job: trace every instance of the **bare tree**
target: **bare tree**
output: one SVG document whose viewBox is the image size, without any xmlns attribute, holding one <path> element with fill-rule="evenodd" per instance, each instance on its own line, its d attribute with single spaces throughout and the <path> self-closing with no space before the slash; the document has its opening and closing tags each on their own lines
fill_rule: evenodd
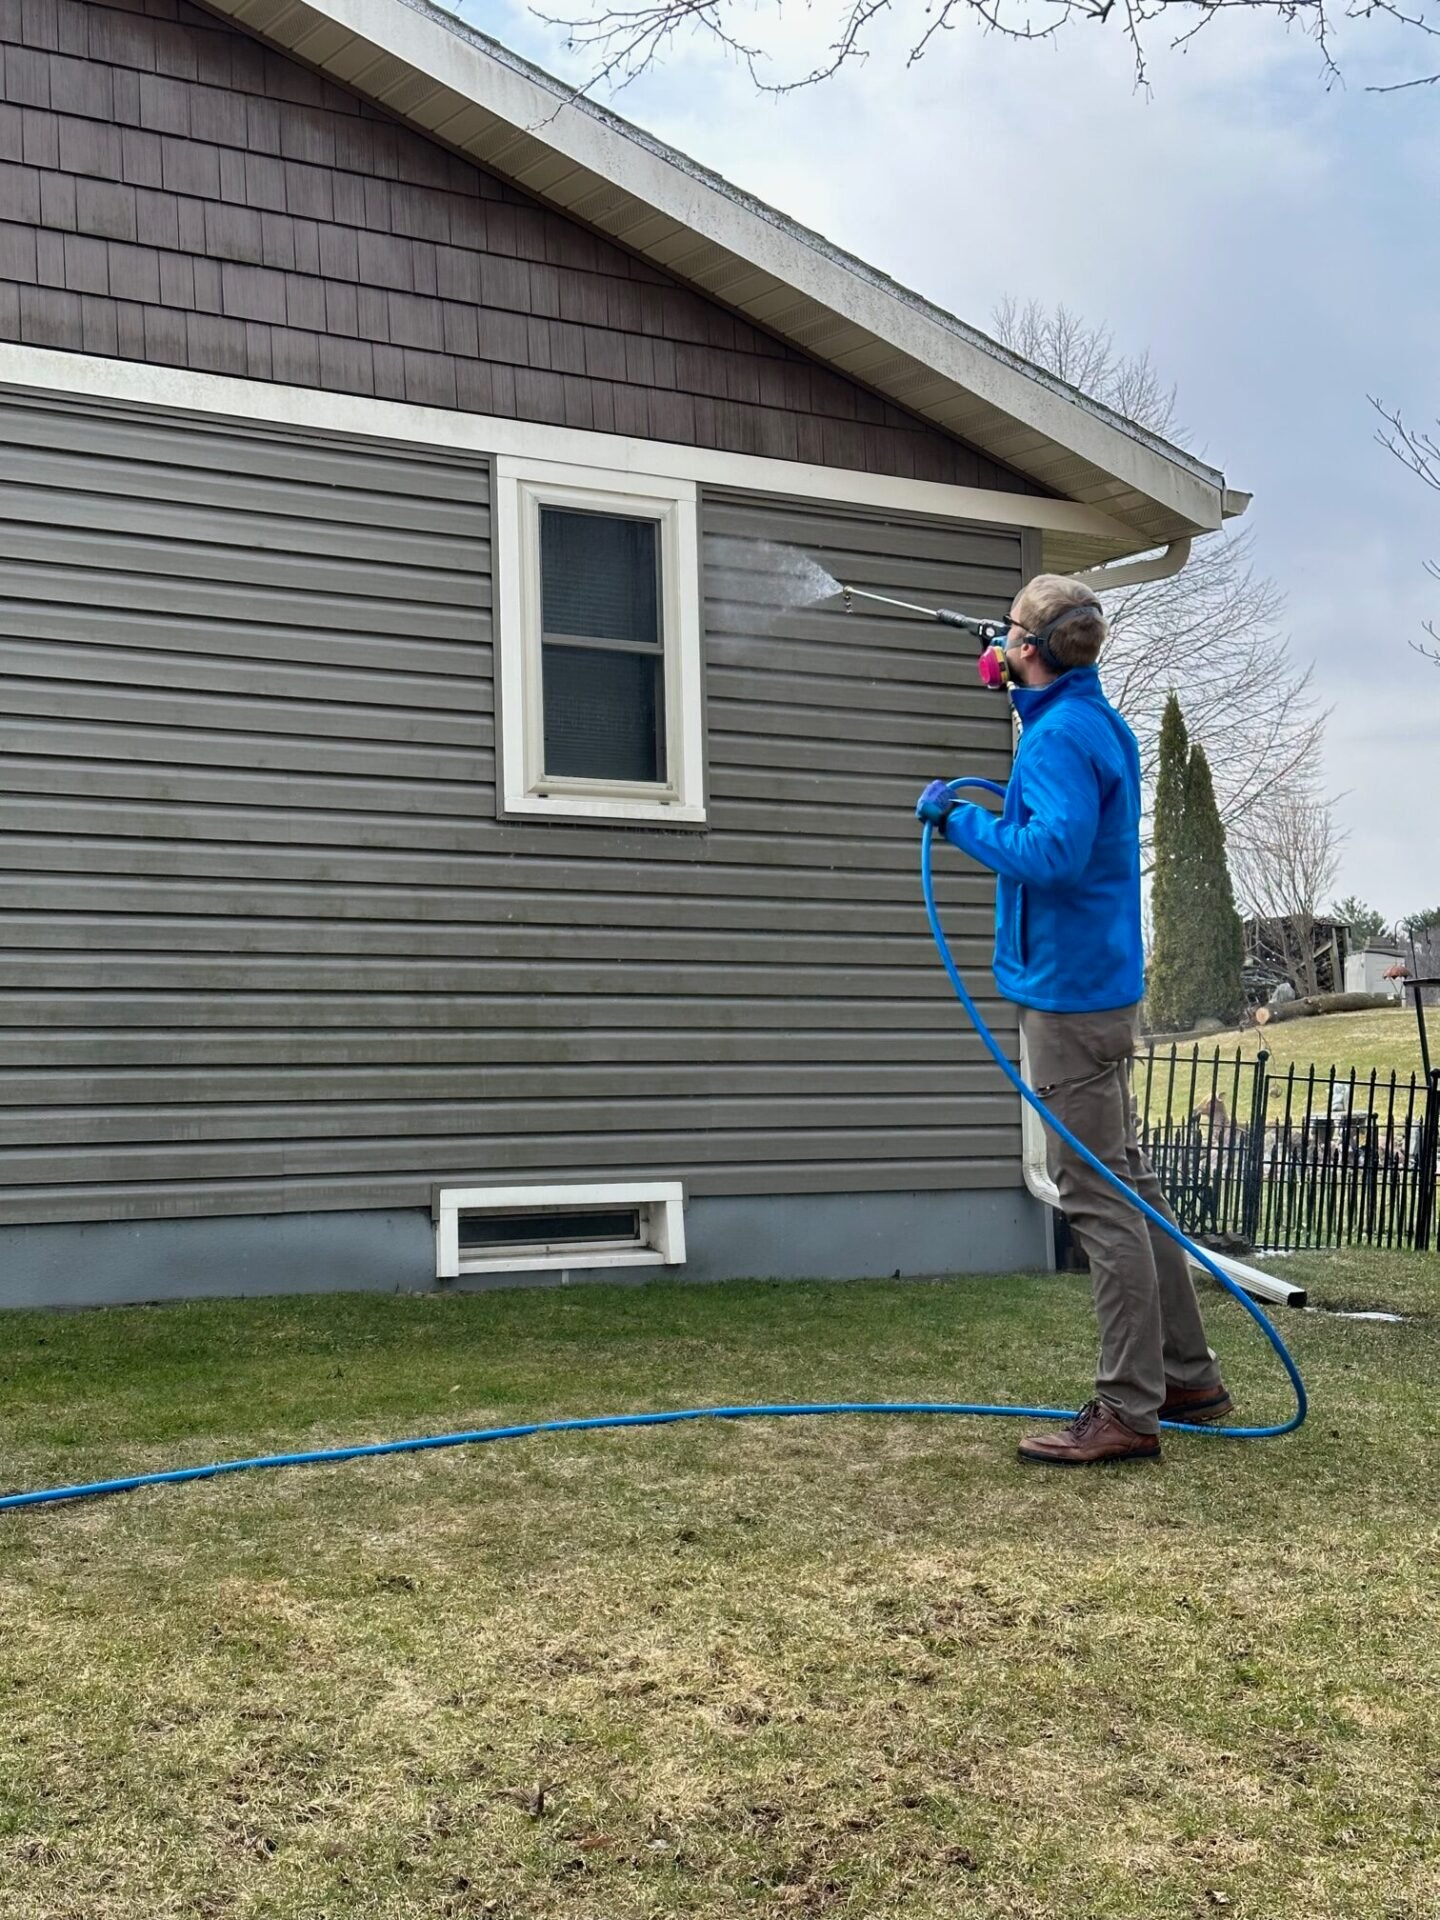
<svg viewBox="0 0 1440 1920">
<path fill-rule="evenodd" d="M 991 317 L 997 340 L 1026 359 L 1045 368 L 1085 394 L 1099 400 L 1130 421 L 1181 446 L 1187 437 L 1179 422 L 1177 388 L 1166 385 L 1147 352 L 1130 356 L 1117 349 L 1109 328 L 1091 322 L 1062 303 L 1051 308 L 1034 299 L 1022 303 L 1009 294 L 998 302 Z"/>
<path fill-rule="evenodd" d="M 1330 802 L 1300 783 L 1274 796 L 1251 836 L 1234 851 L 1233 872 L 1241 910 L 1259 924 L 1252 945 L 1283 970 L 1301 997 L 1322 991 L 1319 964 L 1327 942 L 1317 938 L 1321 902 L 1329 893 L 1336 877 L 1344 834 L 1337 828 Z"/>
<path fill-rule="evenodd" d="M 1212 767 L 1227 843 L 1236 847 L 1248 839 L 1276 795 L 1317 776 L 1328 710 L 1318 708 L 1309 667 L 1298 665 L 1288 654 L 1280 620 L 1284 600 L 1271 580 L 1255 574 L 1251 534 L 1222 534 L 1198 547 L 1182 574 L 1105 595 L 1110 634 L 1104 665 L 1108 693 L 1137 732 L 1147 796 L 1157 767 L 1159 722 L 1170 689 L 1180 691 L 1192 737 L 1204 746 Z"/>
<path fill-rule="evenodd" d="M 1220 533 L 1198 545 L 1187 567 L 1169 579 L 1109 591 L 1104 596 L 1110 632 L 1104 663 L 1107 692 L 1137 733 L 1147 800 L 1158 768 L 1160 722 L 1170 691 L 1180 694 L 1191 739 L 1205 747 L 1228 845 L 1238 847 L 1264 819 L 1273 796 L 1296 784 L 1307 788 L 1317 774 L 1327 714 L 1318 708 L 1309 671 L 1290 658 L 1281 622 L 1284 600 L 1273 582 L 1254 571 L 1250 533 Z M 1166 386 L 1147 354 L 1129 357 L 1118 351 L 1108 330 L 1088 323 L 1068 309 L 1005 300 L 992 317 L 1000 341 L 1153 432 L 1183 444 L 1175 388 Z"/>
<path fill-rule="evenodd" d="M 1318 70 L 1328 85 L 1341 79 L 1335 52 L 1336 31 L 1379 20 L 1403 28 L 1423 67 L 1431 66 L 1430 40 L 1440 39 L 1440 4 L 1435 0 L 1053 0 L 1038 16 L 1027 0 L 916 0 L 907 66 L 920 62 L 940 37 L 967 25 L 1022 43 L 1051 40 L 1084 23 L 1121 32 L 1130 50 L 1137 86 L 1148 85 L 1148 55 L 1157 43 L 1173 48 L 1184 46 L 1224 14 L 1265 14 L 1307 34 L 1316 48 Z M 679 37 L 706 39 L 745 66 L 758 90 L 781 93 L 812 86 L 869 57 L 876 19 L 892 15 L 891 0 L 839 0 L 827 23 L 817 24 L 814 50 L 793 74 L 774 78 L 765 49 L 737 24 L 738 0 L 569 0 L 570 12 L 554 15 L 537 6 L 538 18 L 565 30 L 568 47 L 594 63 L 585 88 L 620 88 L 661 60 Z M 1440 72 L 1420 71 L 1387 85 L 1366 89 L 1385 93 L 1440 83 Z M 750 0 L 744 11 L 748 23 L 768 12 L 779 18 L 784 0 Z"/>
<path fill-rule="evenodd" d="M 1372 404 L 1387 423 L 1388 431 L 1377 432 L 1376 439 L 1401 461 L 1403 465 L 1433 491 L 1440 495 L 1440 444 L 1430 433 L 1408 429 L 1398 411 L 1391 413 L 1377 400 L 1372 398 Z M 1440 630 L 1433 621 L 1425 623 L 1425 631 L 1434 645 L 1428 646 L 1417 640 L 1410 641 L 1411 646 L 1424 657 L 1440 666 Z M 1435 580 L 1440 580 L 1440 564 L 1427 560 L 1424 568 Z"/>
</svg>

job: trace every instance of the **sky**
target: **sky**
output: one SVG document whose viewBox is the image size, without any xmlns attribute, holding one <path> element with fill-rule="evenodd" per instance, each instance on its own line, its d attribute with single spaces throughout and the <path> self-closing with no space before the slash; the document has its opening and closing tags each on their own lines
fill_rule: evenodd
<svg viewBox="0 0 1440 1920">
<path fill-rule="evenodd" d="M 1328 85 L 1314 41 L 1265 17 L 1224 12 L 1182 53 L 1153 35 L 1148 89 L 1137 89 L 1131 54 L 1117 29 L 1082 22 L 1054 43 L 1019 45 L 965 26 L 940 37 L 918 66 L 905 61 L 923 0 L 902 0 L 880 19 L 869 60 L 816 87 L 776 97 L 759 93 L 743 68 L 699 37 L 676 43 L 663 63 L 617 94 L 599 87 L 596 99 L 983 330 L 1003 296 L 1069 306 L 1175 382 L 1189 445 L 1256 498 L 1244 522 L 1254 530 L 1257 567 L 1282 589 L 1290 653 L 1308 663 L 1327 707 L 1326 781 L 1344 837 L 1335 895 L 1353 892 L 1390 918 L 1440 904 L 1440 669 L 1407 646 L 1440 611 L 1440 585 L 1423 566 L 1440 558 L 1440 500 L 1377 445 L 1372 395 L 1435 432 L 1440 402 L 1440 85 L 1381 95 L 1367 89 L 1433 69 L 1385 23 L 1355 23 L 1337 41 L 1345 83 Z M 462 0 L 469 21 L 563 78 L 588 81 L 595 65 L 519 0 Z M 777 80 L 807 69 L 828 39 L 826 0 L 776 15 L 771 0 L 744 0 L 734 30 L 765 42 Z"/>
</svg>

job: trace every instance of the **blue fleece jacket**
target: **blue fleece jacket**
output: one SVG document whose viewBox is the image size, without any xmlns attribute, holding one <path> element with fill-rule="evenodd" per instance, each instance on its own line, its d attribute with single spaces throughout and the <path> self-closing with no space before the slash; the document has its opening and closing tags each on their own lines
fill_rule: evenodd
<svg viewBox="0 0 1440 1920">
<path fill-rule="evenodd" d="M 1138 748 L 1130 728 L 1105 697 L 1095 667 L 1073 669 L 1042 688 L 1014 688 L 1011 696 L 1023 728 L 1000 816 L 972 804 L 958 806 L 946 822 L 946 839 L 998 875 L 994 973 L 1001 993 L 1021 1005 L 1052 1012 L 1087 1012 L 1130 1006 L 1144 996 L 1144 960 L 1141 929 L 1139 824 L 1141 795 Z"/>
</svg>

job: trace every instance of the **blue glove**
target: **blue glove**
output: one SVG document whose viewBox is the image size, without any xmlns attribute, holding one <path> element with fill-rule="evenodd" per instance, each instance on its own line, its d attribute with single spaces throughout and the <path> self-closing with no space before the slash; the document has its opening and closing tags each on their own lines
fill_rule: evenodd
<svg viewBox="0 0 1440 1920">
<path fill-rule="evenodd" d="M 959 803 L 958 797 L 951 791 L 947 782 L 941 779 L 931 781 L 923 791 L 916 804 L 915 813 L 917 819 L 943 831 L 945 821 Z"/>
</svg>

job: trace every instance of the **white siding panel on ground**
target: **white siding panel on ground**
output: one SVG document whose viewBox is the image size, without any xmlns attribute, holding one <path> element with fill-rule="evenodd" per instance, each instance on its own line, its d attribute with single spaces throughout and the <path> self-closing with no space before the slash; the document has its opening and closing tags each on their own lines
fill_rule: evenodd
<svg viewBox="0 0 1440 1920">
<path fill-rule="evenodd" d="M 1006 773 L 1009 716 L 975 686 L 972 650 L 913 618 L 773 606 L 766 543 L 796 546 L 856 585 L 998 613 L 1021 580 L 1020 534 L 866 510 L 711 492 L 703 501 L 709 826 L 703 833 L 496 820 L 488 473 L 485 463 L 412 448 L 0 395 L 0 782 L 0 1208 L 16 1223 L 428 1205 L 432 1186 L 534 1177 L 680 1177 L 697 1196 L 1018 1186 L 1019 1119 L 952 1003 L 923 924 L 910 805 L 934 772 Z M 959 956 L 988 993 L 990 882 L 947 854 L 940 887 Z"/>
</svg>

